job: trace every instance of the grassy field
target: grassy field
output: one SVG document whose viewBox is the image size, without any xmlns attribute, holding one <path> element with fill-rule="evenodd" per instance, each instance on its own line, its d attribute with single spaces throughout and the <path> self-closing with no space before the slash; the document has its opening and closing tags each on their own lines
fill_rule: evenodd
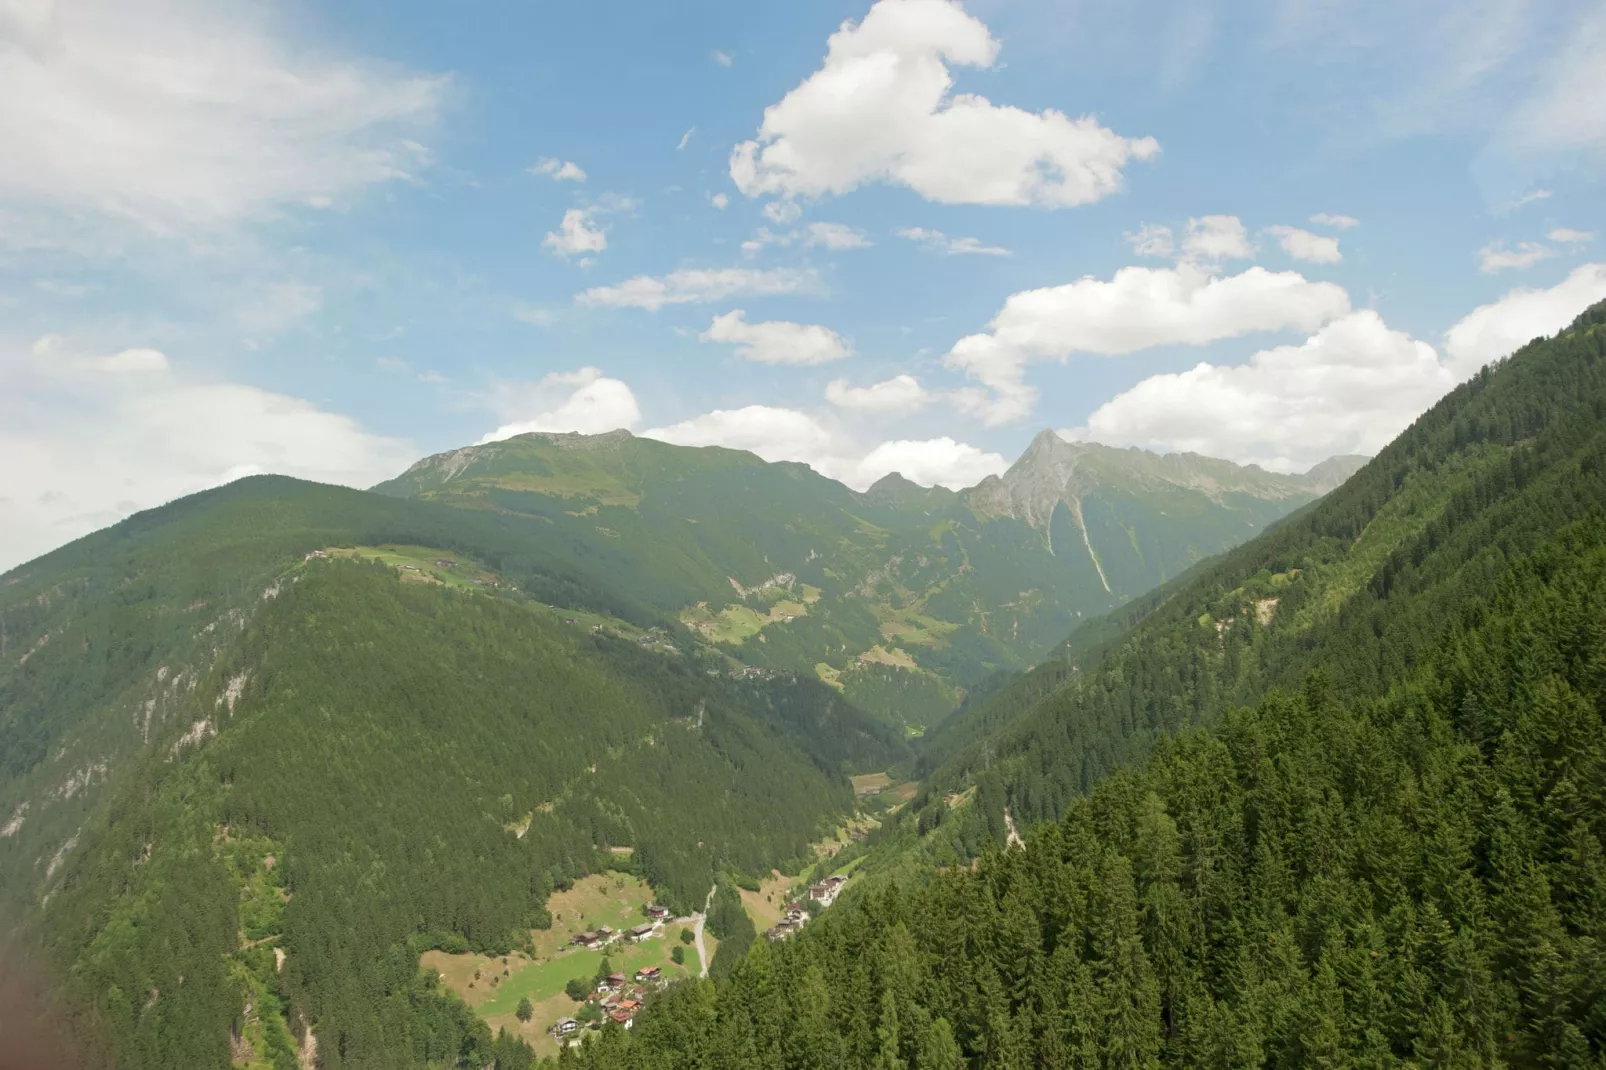
<svg viewBox="0 0 1606 1070">
<path fill-rule="evenodd" d="M 892 781 L 886 771 L 851 776 L 850 780 L 856 796 L 871 788 L 885 790 L 892 786 Z"/>
<path fill-rule="evenodd" d="M 728 605 L 715 612 L 704 602 L 683 609 L 679 616 L 680 621 L 714 643 L 739 645 L 760 634 L 767 625 L 785 623 L 790 620 L 808 615 L 807 605 L 819 600 L 818 589 L 805 586 L 802 602 L 784 596 L 762 612 L 745 605 Z"/>
<path fill-rule="evenodd" d="M 558 1048 L 546 1030 L 561 1017 L 572 1016 L 582 1006 L 566 996 L 564 988 L 575 976 L 591 980 L 606 957 L 612 970 L 632 975 L 643 966 L 658 966 L 669 979 L 698 975 L 699 967 L 695 946 L 685 946 L 683 966 L 672 963 L 671 953 L 680 944 L 679 930 L 690 922 L 667 922 L 656 936 L 638 944 L 622 940 L 599 952 L 576 948 L 568 942 L 574 933 L 607 925 L 621 932 L 645 921 L 642 906 L 653 899 L 649 888 L 635 877 L 613 873 L 585 877 L 568 890 L 555 893 L 547 903 L 555 922 L 550 930 L 533 930 L 534 957 L 518 952 L 505 957 L 427 952 L 420 965 L 439 971 L 445 984 L 465 1000 L 495 1031 L 504 1026 L 530 1043 L 540 1054 L 555 1054 Z M 534 1012 L 529 1023 L 519 1022 L 514 1012 L 523 998 L 530 999 Z"/>
<path fill-rule="evenodd" d="M 375 559 L 400 570 L 404 579 L 422 582 L 430 582 L 461 589 L 480 590 L 492 587 L 501 581 L 496 574 L 451 552 L 432 548 L 401 545 L 384 545 L 375 547 L 331 548 L 325 551 L 331 557 Z M 435 563 L 440 560 L 450 560 L 456 563 L 451 567 L 441 567 Z"/>
</svg>

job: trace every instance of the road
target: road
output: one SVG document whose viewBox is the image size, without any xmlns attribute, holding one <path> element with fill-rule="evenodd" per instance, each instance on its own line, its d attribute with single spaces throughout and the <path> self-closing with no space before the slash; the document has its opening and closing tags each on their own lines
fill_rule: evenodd
<svg viewBox="0 0 1606 1070">
<path fill-rule="evenodd" d="M 703 936 L 704 926 L 707 912 L 710 908 L 717 886 L 716 884 L 710 891 L 705 901 L 704 910 L 694 915 L 695 919 L 694 933 L 696 950 L 700 965 L 700 977 L 707 977 L 708 973 L 709 963 Z"/>
</svg>

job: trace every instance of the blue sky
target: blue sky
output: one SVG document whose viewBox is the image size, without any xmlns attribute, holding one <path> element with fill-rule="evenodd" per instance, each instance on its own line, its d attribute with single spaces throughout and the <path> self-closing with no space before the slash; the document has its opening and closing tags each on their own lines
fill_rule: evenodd
<svg viewBox="0 0 1606 1070">
<path fill-rule="evenodd" d="M 1019 0 L 742 3 L 240 3 L 218 0 L 0 0 L 0 190 L 0 450 L 0 568 L 166 499 L 258 470 L 366 486 L 425 454 L 524 430 L 632 430 L 673 441 L 743 447 L 863 486 L 890 470 L 959 487 L 1001 468 L 1039 431 L 1299 470 L 1335 452 L 1373 452 L 1462 377 L 1605 296 L 1606 3 L 1134 2 Z"/>
</svg>

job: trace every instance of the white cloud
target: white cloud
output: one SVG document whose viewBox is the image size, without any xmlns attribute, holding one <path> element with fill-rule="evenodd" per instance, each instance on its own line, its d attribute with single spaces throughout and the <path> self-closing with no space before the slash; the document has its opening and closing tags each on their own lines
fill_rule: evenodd
<svg viewBox="0 0 1606 1070">
<path fill-rule="evenodd" d="M 575 371 L 550 373 L 535 384 L 505 384 L 497 392 L 494 403 L 505 415 L 534 408 L 542 410 L 533 417 L 510 420 L 481 438 L 481 444 L 533 432 L 573 432 L 595 434 L 622 428 L 629 429 L 639 423 L 641 416 L 638 402 L 629 386 L 621 380 L 606 377 L 596 367 L 585 367 Z"/>
<path fill-rule="evenodd" d="M 779 233 L 773 232 L 766 227 L 760 227 L 751 238 L 744 240 L 741 244 L 742 251 L 750 256 L 755 254 L 770 245 L 777 245 L 786 246 L 791 244 L 795 237 L 795 232 L 785 232 Z"/>
<path fill-rule="evenodd" d="M 1246 228 L 1236 216 L 1210 215 L 1188 221 L 1187 233 L 1182 242 L 1182 254 L 1184 258 L 1211 263 L 1236 259 L 1254 259 L 1255 249 L 1248 239 Z"/>
<path fill-rule="evenodd" d="M 1001 474 L 1010 466 L 1004 457 L 946 437 L 928 440 L 900 440 L 884 442 L 872 450 L 858 463 L 846 482 L 858 489 L 862 489 L 888 474 L 896 472 L 915 483 L 926 486 L 941 485 L 956 490 L 973 486 L 988 476 Z"/>
<path fill-rule="evenodd" d="M 1438 358 L 1431 346 L 1389 328 L 1374 311 L 1362 310 L 1332 321 L 1303 343 L 1258 352 L 1245 364 L 1232 367 L 1201 362 L 1187 372 L 1151 376 L 1097 408 L 1084 427 L 1062 433 L 1117 446 L 1137 446 L 1164 451 L 1190 451 L 1283 471 L 1303 471 L 1328 456 L 1341 453 L 1375 453 L 1456 383 L 1457 377 Z"/>
<path fill-rule="evenodd" d="M 1273 226 L 1266 228 L 1266 232 L 1276 238 L 1283 251 L 1293 259 L 1316 263 L 1332 263 L 1342 260 L 1338 238 L 1323 236 L 1298 228 L 1289 226 Z"/>
<path fill-rule="evenodd" d="M 728 207 L 729 203 L 729 195 L 723 192 L 714 193 L 710 198 L 710 203 L 717 209 L 722 210 Z"/>
<path fill-rule="evenodd" d="M 931 394 L 923 388 L 915 377 L 907 374 L 901 374 L 866 387 L 853 387 L 848 379 L 836 379 L 827 384 L 825 396 L 832 405 L 852 412 L 887 415 L 906 415 L 923 409 L 932 399 Z"/>
<path fill-rule="evenodd" d="M 1360 221 L 1353 217 L 1341 214 L 1325 213 L 1316 213 L 1309 217 L 1309 222 L 1313 224 L 1343 230 L 1358 226 Z"/>
<path fill-rule="evenodd" d="M 949 65 L 991 68 L 1000 47 L 985 25 L 952 0 L 878 0 L 860 23 L 846 22 L 830 37 L 824 65 L 765 112 L 757 139 L 739 144 L 731 155 L 730 174 L 745 195 L 816 196 L 845 193 L 868 182 L 905 185 L 929 200 L 950 203 L 1068 206 L 1093 202 L 1118 190 L 1128 160 L 1154 157 L 1159 147 L 1152 138 L 1124 139 L 1089 116 L 1073 119 L 1053 108 L 1040 113 L 995 104 L 976 94 L 954 94 Z"/>
<path fill-rule="evenodd" d="M 646 437 L 686 446 L 718 446 L 749 451 L 766 460 L 801 462 L 860 491 L 890 472 L 899 471 L 914 482 L 958 488 L 974 484 L 987 475 L 1003 471 L 1008 465 L 1001 456 L 946 438 L 923 441 L 883 442 L 866 452 L 812 416 L 798 410 L 762 405 L 752 405 L 732 410 L 716 410 L 676 424 L 641 432 Z"/>
<path fill-rule="evenodd" d="M 1508 247 L 1501 241 L 1484 246 L 1479 252 L 1480 271 L 1490 274 L 1509 269 L 1525 269 L 1542 260 L 1555 255 L 1555 250 L 1540 243 L 1530 242 L 1519 243 L 1515 248 Z"/>
<path fill-rule="evenodd" d="M 633 307 L 656 311 L 666 305 L 713 302 L 744 294 L 762 296 L 816 291 L 819 287 L 818 277 L 811 271 L 792 269 L 763 270 L 740 268 L 681 269 L 664 276 L 636 276 L 616 285 L 597 287 L 584 291 L 577 299 L 580 304 L 597 307 Z"/>
<path fill-rule="evenodd" d="M 1144 224 L 1139 230 L 1124 235 L 1137 256 L 1169 258 L 1175 253 L 1175 241 L 1170 227 L 1158 224 Z"/>
<path fill-rule="evenodd" d="M 815 365 L 843 359 L 851 353 L 850 345 L 837 333 L 821 325 L 806 325 L 783 321 L 747 323 L 742 310 L 734 310 L 714 317 L 709 329 L 699 335 L 700 340 L 733 344 L 738 357 L 763 364 Z"/>
<path fill-rule="evenodd" d="M 1311 330 L 1350 311 L 1347 292 L 1333 283 L 1308 281 L 1296 272 L 1269 272 L 1257 266 L 1224 278 L 1186 260 L 1173 268 L 1125 267 L 1107 281 L 1087 277 L 1073 283 L 1012 294 L 989 326 L 989 333 L 967 336 L 956 343 L 945 359 L 947 366 L 963 370 L 987 389 L 962 391 L 955 398 L 961 409 L 995 425 L 1021 419 L 1030 412 L 1038 393 L 1024 381 L 1025 365 L 1032 360 L 1062 360 L 1074 352 L 1120 355 L 1160 345 L 1201 345 L 1258 331 Z"/>
<path fill-rule="evenodd" d="M 309 401 L 237 383 L 199 379 L 174 368 L 160 350 L 132 347 L 105 357 L 75 353 L 60 338 L 45 337 L 32 347 L 0 344 L 0 450 L 9 461 L 0 472 L 0 571 L 142 509 L 255 472 L 276 472 L 324 482 L 364 487 L 397 474 L 417 456 L 410 442 L 371 434 L 349 417 L 323 410 Z"/>
<path fill-rule="evenodd" d="M 920 227 L 898 229 L 897 235 L 925 246 L 929 249 L 952 255 L 978 255 L 1008 256 L 1012 253 L 1006 248 L 985 245 L 981 240 L 973 237 L 951 237 L 938 230 Z"/>
<path fill-rule="evenodd" d="M 1596 4 L 1585 6 L 1592 11 L 1568 31 L 1530 96 L 1510 114 L 1502 140 L 1515 152 L 1606 155 L 1606 81 L 1600 74 L 1606 67 L 1606 8 Z"/>
<path fill-rule="evenodd" d="M 711 54 L 711 58 L 719 65 L 728 68 L 732 66 L 733 62 L 733 57 L 729 54 L 725 52 L 716 50 Z"/>
<path fill-rule="evenodd" d="M 692 138 L 696 130 L 694 126 L 684 132 L 676 147 L 677 151 L 684 149 Z"/>
<path fill-rule="evenodd" d="M 1532 203 L 1549 199 L 1553 197 L 1553 191 L 1545 188 L 1538 188 L 1527 192 L 1515 198 L 1505 205 L 1500 206 L 1499 210 L 1507 212 L 1516 210 Z"/>
<path fill-rule="evenodd" d="M 849 250 L 869 247 L 873 244 L 864 232 L 844 224 L 825 222 L 814 222 L 806 226 L 805 246 L 821 246 L 833 250 Z"/>
<path fill-rule="evenodd" d="M 1554 287 L 1547 289 L 1517 288 L 1490 304 L 1479 307 L 1446 331 L 1445 348 L 1461 378 L 1466 377 L 1485 364 L 1504 357 L 1534 338 L 1551 335 L 1564 328 L 1583 310 L 1606 296 L 1606 264 L 1595 263 L 1580 266 Z"/>
<path fill-rule="evenodd" d="M 565 181 L 586 182 L 587 173 L 575 163 L 545 156 L 527 170 L 532 174 L 550 177 L 557 181 Z"/>
<path fill-rule="evenodd" d="M 565 212 L 557 231 L 550 232 L 544 237 L 542 245 L 553 250 L 555 255 L 566 257 L 600 252 L 606 249 L 607 242 L 605 233 L 593 224 L 593 214 L 590 209 L 574 208 Z"/>
<path fill-rule="evenodd" d="M 118 218 L 164 234 L 264 217 L 291 205 L 330 206 L 373 184 L 408 178 L 429 162 L 429 153 L 412 138 L 431 125 L 449 87 L 449 80 L 312 49 L 283 38 L 258 6 L 224 0 L 79 0 L 73 3 L 13 3 L 0 11 L 0 186 L 0 201 L 20 202 L 76 222 L 84 215 Z"/>
<path fill-rule="evenodd" d="M 1555 228 L 1548 233 L 1548 239 L 1557 243 L 1578 245 L 1590 243 L 1596 236 L 1594 232 L 1577 230 L 1570 228 Z"/>
</svg>

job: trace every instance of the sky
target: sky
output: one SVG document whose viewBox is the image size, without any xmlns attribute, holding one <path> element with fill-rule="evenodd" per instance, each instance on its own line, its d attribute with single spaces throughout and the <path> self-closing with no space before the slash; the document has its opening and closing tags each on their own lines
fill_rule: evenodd
<svg viewBox="0 0 1606 1070">
<path fill-rule="evenodd" d="M 1199 453 L 1298 472 L 1336 453 L 1373 453 L 1458 382 L 1606 295 L 1606 0 L 925 0 L 638 3 L 195 0 L 0 0 L 0 568 L 10 567 L 143 508 L 259 471 L 366 487 L 435 452 L 529 431 L 632 432 L 686 445 L 725 445 L 807 464 L 858 489 L 893 470 L 924 484 L 966 486 L 1005 468 L 1041 429 L 1116 446 Z"/>
</svg>

